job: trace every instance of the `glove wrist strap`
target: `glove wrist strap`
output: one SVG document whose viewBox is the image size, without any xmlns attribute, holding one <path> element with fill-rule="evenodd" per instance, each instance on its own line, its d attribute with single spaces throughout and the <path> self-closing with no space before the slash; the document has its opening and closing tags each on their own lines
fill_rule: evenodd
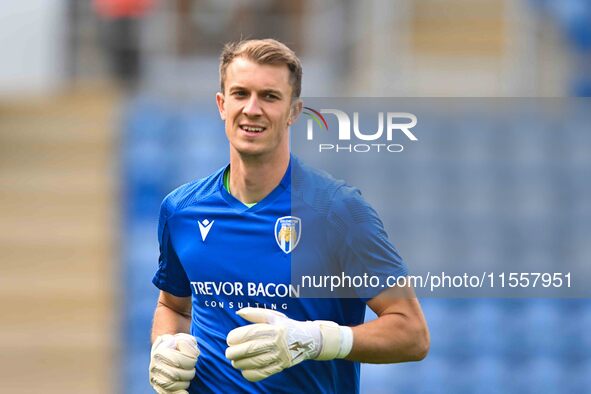
<svg viewBox="0 0 591 394">
<path fill-rule="evenodd" d="M 318 321 L 322 338 L 322 345 L 320 353 L 316 358 L 316 360 L 331 360 L 337 358 L 345 358 L 351 351 L 353 343 L 353 337 L 352 328 L 345 326 L 340 326 L 334 322 L 322 321 Z"/>
</svg>

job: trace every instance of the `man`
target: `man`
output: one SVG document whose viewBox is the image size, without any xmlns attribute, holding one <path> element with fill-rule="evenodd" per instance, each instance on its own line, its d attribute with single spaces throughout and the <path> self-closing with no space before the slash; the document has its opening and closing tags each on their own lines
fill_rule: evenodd
<svg viewBox="0 0 591 394">
<path fill-rule="evenodd" d="M 153 281 L 161 291 L 154 317 L 150 381 L 157 393 L 278 393 L 283 392 L 338 393 L 359 392 L 359 362 L 386 363 L 420 360 L 425 357 L 429 347 L 429 335 L 419 303 L 414 296 L 391 296 L 392 290 L 373 293 L 359 288 L 359 298 L 297 298 L 297 288 L 290 284 L 292 250 L 299 247 L 321 272 L 334 272 L 333 267 L 342 267 L 342 271 L 395 276 L 406 275 L 406 267 L 385 235 L 381 221 L 356 190 L 302 164 L 289 152 L 289 127 L 300 112 L 301 68 L 299 60 L 289 48 L 274 40 L 251 40 L 227 45 L 222 53 L 220 68 L 221 90 L 215 97 L 230 146 L 230 164 L 207 178 L 183 185 L 165 198 L 161 210 L 159 229 L 160 254 L 159 267 Z M 363 324 L 366 304 L 375 312 L 378 319 Z M 319 226 L 326 229 L 322 238 L 305 236 Z M 302 212 L 300 218 L 291 215 L 297 208 Z"/>
</svg>

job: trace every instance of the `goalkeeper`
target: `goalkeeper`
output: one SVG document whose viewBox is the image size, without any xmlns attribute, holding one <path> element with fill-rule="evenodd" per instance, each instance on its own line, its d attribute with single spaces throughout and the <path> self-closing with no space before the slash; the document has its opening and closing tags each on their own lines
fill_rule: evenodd
<svg viewBox="0 0 591 394">
<path fill-rule="evenodd" d="M 289 127 L 301 111 L 301 63 L 292 50 L 276 40 L 245 40 L 225 46 L 220 63 L 221 90 L 215 97 L 229 143 L 230 163 L 210 176 L 181 186 L 166 197 L 162 203 L 158 232 L 160 247 L 159 267 L 152 281 L 161 290 L 154 317 L 150 371 L 150 383 L 157 393 L 355 393 L 359 391 L 360 362 L 389 363 L 422 360 L 429 350 L 429 335 L 420 306 L 411 289 L 389 289 L 380 293 L 359 289 L 357 298 L 301 298 L 281 290 L 290 288 L 292 251 L 297 248 L 306 261 L 313 261 L 318 272 L 336 272 L 335 266 L 349 273 L 363 273 L 380 276 L 406 276 L 406 266 L 388 239 L 376 212 L 365 202 L 357 190 L 303 164 L 289 152 Z M 363 323 L 366 304 L 378 315 L 375 320 Z M 322 236 L 312 236 L 314 229 L 323 228 Z M 408 294 L 391 296 L 396 291 Z M 301 212 L 297 218 L 291 212 Z"/>
</svg>

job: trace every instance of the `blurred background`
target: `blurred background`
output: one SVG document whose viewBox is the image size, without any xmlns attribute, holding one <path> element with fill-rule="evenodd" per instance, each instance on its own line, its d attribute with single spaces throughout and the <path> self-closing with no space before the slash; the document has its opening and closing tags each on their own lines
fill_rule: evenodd
<svg viewBox="0 0 591 394">
<path fill-rule="evenodd" d="M 214 95 L 218 87 L 218 56 L 224 42 L 245 38 L 273 37 L 286 42 L 301 57 L 304 67 L 303 96 L 474 97 L 586 97 L 591 95 L 591 0 L 346 0 L 307 1 L 245 0 L 5 0 L 0 8 L 0 242 L 2 253 L 0 269 L 0 393 L 148 393 L 149 324 L 158 293 L 150 282 L 157 265 L 156 229 L 160 200 L 177 185 L 208 174 L 228 161 L 223 127 L 215 112 Z M 423 299 L 422 303 L 432 332 L 432 351 L 427 360 L 415 365 L 362 366 L 362 393 L 583 393 L 591 386 L 591 305 L 585 300 Z M 570 136 L 578 159 L 573 161 L 579 195 L 588 196 L 589 155 L 589 139 Z M 410 264 L 421 249 L 421 239 L 406 238 L 400 248 Z M 580 223 L 591 223 L 589 200 L 578 199 Z"/>
</svg>

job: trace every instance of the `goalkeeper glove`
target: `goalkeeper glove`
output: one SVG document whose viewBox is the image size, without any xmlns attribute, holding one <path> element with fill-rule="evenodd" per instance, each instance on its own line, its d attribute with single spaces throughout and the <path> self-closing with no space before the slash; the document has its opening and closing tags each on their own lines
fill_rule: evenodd
<svg viewBox="0 0 591 394">
<path fill-rule="evenodd" d="M 191 381 L 195 375 L 195 365 L 200 354 L 195 337 L 185 333 L 179 333 L 175 335 L 166 334 L 159 336 L 152 345 L 151 354 L 151 360 L 149 369 L 150 383 L 154 389 L 159 394 L 189 394 L 186 390 L 189 386 Z"/>
<path fill-rule="evenodd" d="M 243 376 L 248 380 L 254 382 L 259 381 L 308 359 L 323 360 L 329 360 L 346 357 L 351 352 L 353 341 L 353 334 L 350 327 L 340 326 L 336 322 L 324 321 L 298 321 L 290 319 L 282 313 L 266 309 L 246 307 L 238 311 L 238 315 L 254 324 L 239 327 L 230 331 L 227 337 L 227 344 L 226 357 L 232 361 L 233 367 L 241 370 Z"/>
</svg>

